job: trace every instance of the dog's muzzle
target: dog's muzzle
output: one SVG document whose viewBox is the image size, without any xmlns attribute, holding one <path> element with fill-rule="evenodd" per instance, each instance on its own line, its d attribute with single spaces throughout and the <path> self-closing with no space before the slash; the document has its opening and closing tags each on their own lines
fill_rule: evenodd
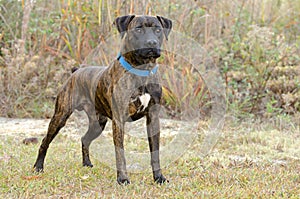
<svg viewBox="0 0 300 199">
<path fill-rule="evenodd" d="M 139 57 L 146 58 L 156 58 L 160 57 L 161 53 L 161 49 L 157 48 L 141 48 L 143 49 L 139 49 L 135 50 L 135 55 L 136 53 Z"/>
</svg>

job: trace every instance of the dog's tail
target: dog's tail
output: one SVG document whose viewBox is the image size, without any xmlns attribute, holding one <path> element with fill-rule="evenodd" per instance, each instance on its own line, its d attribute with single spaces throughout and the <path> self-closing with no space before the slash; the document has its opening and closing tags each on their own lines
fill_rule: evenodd
<svg viewBox="0 0 300 199">
<path fill-rule="evenodd" d="M 74 67 L 71 69 L 72 74 L 73 73 L 79 69 L 80 68 Z"/>
</svg>

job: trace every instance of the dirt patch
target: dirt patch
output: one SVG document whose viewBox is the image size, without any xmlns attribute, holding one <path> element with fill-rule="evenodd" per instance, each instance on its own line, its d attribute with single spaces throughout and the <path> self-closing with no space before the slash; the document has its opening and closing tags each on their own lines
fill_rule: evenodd
<svg viewBox="0 0 300 199">
<path fill-rule="evenodd" d="M 50 119 L 26 119 L 6 118 L 0 117 L 0 136 L 10 135 L 24 137 L 38 136 L 42 136 L 46 134 Z M 69 119 L 63 129 L 59 133 L 77 139 L 83 135 L 87 131 L 88 127 L 88 118 L 84 112 L 74 112 Z M 195 132 L 196 128 L 197 122 L 191 122 L 179 121 L 167 119 L 161 119 L 161 130 L 162 128 L 161 137 L 171 137 L 181 132 Z M 125 130 L 130 136 L 137 137 L 145 137 L 146 133 L 145 119 L 138 120 L 140 121 L 130 123 L 126 123 Z M 112 134 L 111 123 L 109 120 L 102 134 L 105 136 L 109 136 Z"/>
<path fill-rule="evenodd" d="M 48 119 L 22 119 L 8 118 L 4 118 L 0 117 L 0 135 L 10 135 L 14 134 L 15 135 L 22 135 L 27 136 L 37 135 L 41 134 L 46 133 L 47 127 L 50 120 Z"/>
</svg>

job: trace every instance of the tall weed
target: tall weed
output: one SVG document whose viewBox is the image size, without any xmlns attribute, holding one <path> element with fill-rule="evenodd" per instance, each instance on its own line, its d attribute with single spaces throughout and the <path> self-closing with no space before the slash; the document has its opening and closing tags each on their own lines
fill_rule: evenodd
<svg viewBox="0 0 300 199">
<path fill-rule="evenodd" d="M 223 0 L 217 1 L 188 1 L 170 0 L 166 1 L 134 0 L 129 1 L 113 0 L 87 0 L 83 1 L 73 0 L 31 1 L 33 5 L 31 11 L 26 35 L 22 37 L 22 23 L 25 10 L 23 1 L 12 1 L 0 0 L 0 93 L 1 115 L 9 117 L 49 117 L 52 113 L 53 99 L 59 87 L 67 78 L 70 74 L 70 68 L 81 63 L 107 65 L 116 55 L 118 46 L 114 46 L 119 40 L 109 41 L 110 35 L 116 34 L 116 30 L 111 26 L 115 17 L 126 14 L 146 14 L 166 16 L 173 20 L 174 29 L 190 37 L 203 46 L 220 70 L 226 85 L 229 111 L 235 113 L 240 116 L 252 114 L 270 117 L 280 113 L 293 114 L 299 110 L 299 72 L 300 60 L 299 55 L 300 31 L 299 22 L 300 5 L 299 1 L 287 0 L 277 0 L 263 1 L 255 0 L 227 1 Z M 207 110 L 202 113 L 201 107 L 209 107 L 209 93 L 204 82 L 201 78 L 201 74 L 195 73 L 189 64 L 177 57 L 166 53 L 160 61 L 167 66 L 168 70 L 163 70 L 165 104 L 169 113 L 175 117 L 181 117 L 186 115 L 210 114 Z M 21 44 L 25 44 L 24 54 L 19 52 Z M 111 48 L 101 48 L 102 43 Z"/>
</svg>

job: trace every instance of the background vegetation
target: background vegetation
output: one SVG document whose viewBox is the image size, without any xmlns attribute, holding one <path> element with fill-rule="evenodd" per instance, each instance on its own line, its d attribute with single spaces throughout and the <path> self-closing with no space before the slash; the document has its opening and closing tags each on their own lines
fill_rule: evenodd
<svg viewBox="0 0 300 199">
<path fill-rule="evenodd" d="M 229 112 L 239 117 L 260 116 L 268 117 L 280 114 L 293 114 L 300 110 L 300 85 L 299 81 L 300 69 L 299 47 L 300 37 L 300 2 L 291 0 L 236 0 L 230 1 L 216 0 L 188 1 L 170 0 L 166 1 L 136 0 L 123 1 L 119 0 L 84 0 L 23 1 L 0 0 L 0 102 L 1 106 L 0 115 L 7 117 L 48 117 L 52 115 L 53 100 L 60 86 L 70 74 L 70 68 L 83 63 L 91 63 L 87 59 L 97 52 L 100 42 L 105 42 L 109 35 L 116 31 L 112 24 L 115 17 L 131 13 L 142 14 L 162 15 L 172 19 L 174 23 L 174 30 L 182 33 L 200 43 L 220 70 L 225 80 Z M 198 111 L 200 107 L 209 107 L 208 96 L 205 90 L 199 74 L 191 73 L 191 66 L 182 60 L 166 55 L 162 61 L 172 69 L 167 71 L 164 77 L 166 87 L 165 94 L 166 104 L 174 113 L 189 107 Z M 104 64 L 109 64 L 109 55 L 104 53 L 97 57 Z M 191 77 L 186 79 L 178 78 L 170 73 L 175 70 L 182 76 Z"/>
</svg>

